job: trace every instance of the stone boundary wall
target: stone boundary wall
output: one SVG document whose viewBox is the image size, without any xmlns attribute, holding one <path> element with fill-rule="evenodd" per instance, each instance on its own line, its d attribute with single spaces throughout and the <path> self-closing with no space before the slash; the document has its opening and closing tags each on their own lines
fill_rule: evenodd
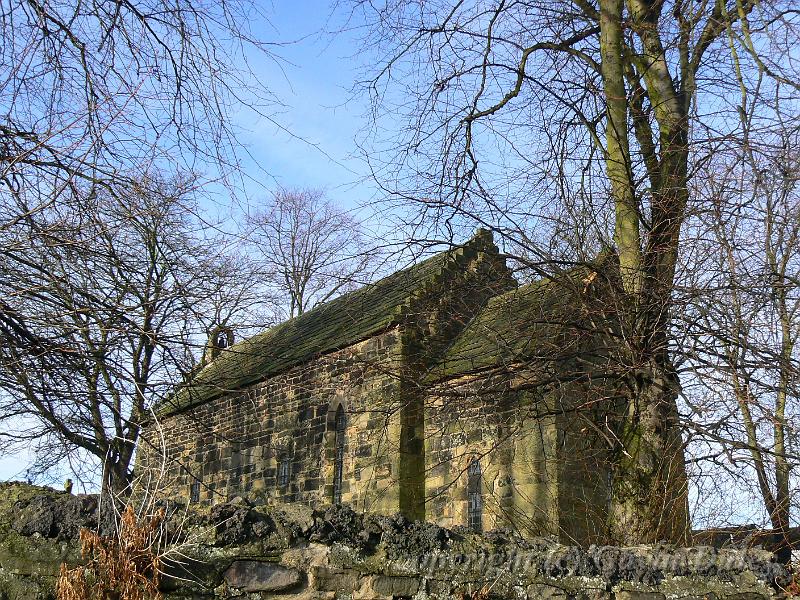
<svg viewBox="0 0 800 600">
<path fill-rule="evenodd" d="M 314 510 L 296 504 L 276 509 L 255 507 L 238 498 L 232 502 L 198 510 L 173 504 L 166 506 L 173 545 L 167 556 L 171 576 L 164 580 L 165 600 L 209 600 L 218 598 L 308 600 L 326 599 L 377 600 L 403 599 L 426 600 L 560 599 L 589 600 L 753 600 L 782 597 L 789 580 L 788 572 L 765 550 L 716 549 L 709 547 L 678 548 L 666 545 L 624 548 L 592 546 L 586 549 L 562 545 L 548 538 L 524 540 L 507 531 L 495 531 L 479 536 L 459 528 L 451 530 L 397 516 L 360 515 L 345 507 L 327 507 Z M 0 484 L 0 600 L 51 599 L 60 562 L 79 563 L 76 535 L 80 525 L 110 531 L 114 520 L 101 516 L 96 498 L 13 484 Z"/>
</svg>

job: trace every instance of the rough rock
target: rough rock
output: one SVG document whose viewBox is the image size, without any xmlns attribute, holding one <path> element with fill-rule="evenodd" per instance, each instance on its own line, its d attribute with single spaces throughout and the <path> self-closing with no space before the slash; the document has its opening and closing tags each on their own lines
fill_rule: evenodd
<svg viewBox="0 0 800 600">
<path fill-rule="evenodd" d="M 81 527 L 95 529 L 100 525 L 102 533 L 106 534 L 113 530 L 114 514 L 111 507 L 99 508 L 97 497 L 93 495 L 81 495 L 75 496 L 65 493 L 55 495 L 44 494 L 16 501 L 13 506 L 15 517 L 11 524 L 12 529 L 23 536 L 38 534 L 46 538 L 53 538 L 62 540 L 75 538 Z"/>
<path fill-rule="evenodd" d="M 362 515 L 347 507 L 325 507 L 316 511 L 303 507 L 268 508 L 237 499 L 211 508 L 160 503 L 166 514 L 167 543 L 178 561 L 164 563 L 176 577 L 163 579 L 166 600 L 212 600 L 235 597 L 253 600 L 279 595 L 286 600 L 318 600 L 343 597 L 365 600 L 412 599 L 416 600 L 561 598 L 565 600 L 662 600 L 669 598 L 720 600 L 764 600 L 777 597 L 781 586 L 788 582 L 788 574 L 769 552 L 757 549 L 678 548 L 668 545 L 629 547 L 594 546 L 586 549 L 562 545 L 550 538 L 522 539 L 511 531 L 501 530 L 479 536 L 465 529 L 450 531 L 429 523 L 413 522 L 401 516 Z M 76 496 L 41 488 L 0 485 L 0 600 L 51 599 L 60 563 L 77 564 L 79 558 L 77 534 L 80 527 L 105 527 L 114 522 L 101 517 L 96 497 Z"/>
<path fill-rule="evenodd" d="M 251 560 L 236 560 L 226 569 L 223 576 L 229 586 L 244 592 L 257 592 L 282 591 L 290 589 L 298 585 L 302 579 L 298 570 L 271 563 Z"/>
<path fill-rule="evenodd" d="M 271 517 L 242 503 L 227 503 L 214 506 L 207 520 L 216 527 L 216 545 L 227 545 L 240 544 L 255 539 L 267 536 L 275 530 L 275 523 Z"/>
<path fill-rule="evenodd" d="M 449 541 L 455 537 L 452 532 L 431 523 L 411 521 L 400 515 L 378 519 L 382 526 L 382 542 L 389 558 L 398 558 L 402 556 L 427 554 L 447 547 Z"/>
</svg>

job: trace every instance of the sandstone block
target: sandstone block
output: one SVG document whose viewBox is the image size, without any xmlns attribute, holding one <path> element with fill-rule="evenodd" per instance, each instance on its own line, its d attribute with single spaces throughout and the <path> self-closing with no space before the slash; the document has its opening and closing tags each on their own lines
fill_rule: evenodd
<svg viewBox="0 0 800 600">
<path fill-rule="evenodd" d="M 390 597 L 399 596 L 412 596 L 417 593 L 419 586 L 419 580 L 413 577 L 397 576 L 376 576 L 372 582 L 372 589 L 377 595 Z"/>
<path fill-rule="evenodd" d="M 311 576 L 311 585 L 314 589 L 322 591 L 338 591 L 347 593 L 351 593 L 360 586 L 359 578 L 359 574 L 353 571 L 331 569 L 320 566 L 313 566 L 309 569 Z"/>
<path fill-rule="evenodd" d="M 528 600 L 567 600 L 570 596 L 564 589 L 544 584 L 532 584 L 526 589 Z"/>
<path fill-rule="evenodd" d="M 664 600 L 667 598 L 664 594 L 656 592 L 651 592 L 627 590 L 625 591 L 620 591 L 615 594 L 615 600 Z"/>
<path fill-rule="evenodd" d="M 253 592 L 278 591 L 287 590 L 297 586 L 301 581 L 300 573 L 296 569 L 283 567 L 272 563 L 248 560 L 237 560 L 232 563 L 223 574 L 228 586 L 248 593 Z"/>
</svg>

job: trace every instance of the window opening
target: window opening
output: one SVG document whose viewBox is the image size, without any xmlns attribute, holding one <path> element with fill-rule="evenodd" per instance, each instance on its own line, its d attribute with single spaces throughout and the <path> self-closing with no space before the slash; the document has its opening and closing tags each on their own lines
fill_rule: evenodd
<svg viewBox="0 0 800 600">
<path fill-rule="evenodd" d="M 190 484 L 190 502 L 195 503 L 199 502 L 200 496 L 200 482 L 194 482 Z"/>
<path fill-rule="evenodd" d="M 334 469 L 333 494 L 333 500 L 334 504 L 341 504 L 342 500 L 343 461 L 344 460 L 345 438 L 346 419 L 343 407 L 340 405 L 337 410 L 335 418 L 335 446 Z"/>
<path fill-rule="evenodd" d="M 283 456 L 280 461 L 278 471 L 278 482 L 280 487 L 284 487 L 288 486 L 289 482 L 290 474 L 290 462 L 288 456 Z"/>
<path fill-rule="evenodd" d="M 468 491 L 468 527 L 472 530 L 478 532 L 482 532 L 482 501 L 481 478 L 481 467 L 480 463 L 477 459 L 473 459 L 468 466 L 467 472 L 468 476 L 467 493 Z"/>
</svg>

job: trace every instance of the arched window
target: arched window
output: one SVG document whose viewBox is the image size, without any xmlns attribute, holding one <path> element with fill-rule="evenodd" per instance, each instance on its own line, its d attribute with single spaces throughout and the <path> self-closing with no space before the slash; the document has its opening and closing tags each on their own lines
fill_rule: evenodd
<svg viewBox="0 0 800 600">
<path fill-rule="evenodd" d="M 473 459 L 470 463 L 467 470 L 468 480 L 467 488 L 468 496 L 468 525 L 471 530 L 478 532 L 482 532 L 482 503 L 481 480 L 481 468 L 480 463 L 477 459 Z"/>
<path fill-rule="evenodd" d="M 340 504 L 342 500 L 342 491 L 343 465 L 345 445 L 345 438 L 346 418 L 343 406 L 339 405 L 335 417 L 335 439 L 334 446 L 335 450 L 334 459 L 333 504 Z"/>
</svg>

